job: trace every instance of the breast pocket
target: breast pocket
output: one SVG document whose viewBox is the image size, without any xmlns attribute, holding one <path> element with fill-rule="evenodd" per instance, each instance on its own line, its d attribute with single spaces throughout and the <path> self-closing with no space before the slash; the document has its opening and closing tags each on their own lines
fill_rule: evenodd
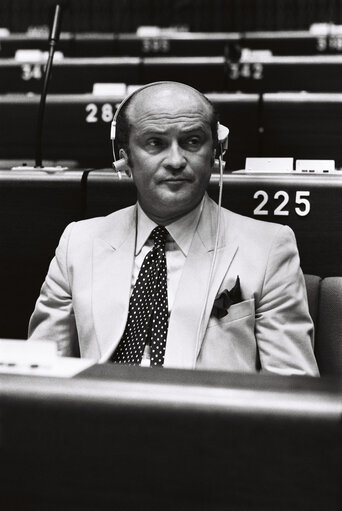
<svg viewBox="0 0 342 511">
<path fill-rule="evenodd" d="M 257 351 L 254 331 L 255 323 L 255 306 L 254 299 L 248 299 L 230 307 L 226 316 L 220 319 L 213 317 L 210 318 L 203 342 L 200 354 L 198 359 L 197 366 L 206 369 L 213 369 L 229 371 L 256 371 L 257 359 Z"/>
<path fill-rule="evenodd" d="M 251 315 L 254 315 L 255 311 L 255 305 L 253 298 L 231 305 L 228 310 L 228 314 L 222 318 L 211 317 L 208 324 L 208 328 L 216 326 L 220 326 L 221 328 L 227 323 L 232 323 L 230 322 L 241 320 Z"/>
</svg>

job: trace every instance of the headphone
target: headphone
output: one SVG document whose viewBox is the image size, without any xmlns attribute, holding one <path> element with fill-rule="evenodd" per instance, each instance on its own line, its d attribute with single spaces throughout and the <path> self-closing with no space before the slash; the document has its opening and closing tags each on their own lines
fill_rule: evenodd
<svg viewBox="0 0 342 511">
<path fill-rule="evenodd" d="M 119 105 L 112 120 L 110 134 L 110 138 L 112 145 L 113 162 L 112 165 L 114 170 L 121 179 L 121 171 L 125 171 L 129 176 L 130 173 L 126 158 L 125 158 L 120 155 L 121 149 L 118 156 L 116 153 L 115 146 L 117 120 L 123 107 L 129 102 L 134 95 L 145 89 L 156 85 L 167 84 L 177 84 L 180 82 L 168 81 L 157 81 L 142 86 L 135 90 L 123 99 L 123 100 Z M 229 129 L 218 122 L 217 127 L 218 146 L 215 152 L 215 161 L 214 168 L 221 168 L 223 164 L 222 158 L 228 148 L 228 141 Z M 202 95 L 199 91 L 190 86 L 186 85 L 191 89 L 197 93 Z"/>
</svg>

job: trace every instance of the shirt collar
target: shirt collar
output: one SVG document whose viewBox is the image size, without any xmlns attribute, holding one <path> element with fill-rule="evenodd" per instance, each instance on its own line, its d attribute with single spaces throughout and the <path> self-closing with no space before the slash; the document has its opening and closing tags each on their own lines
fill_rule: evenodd
<svg viewBox="0 0 342 511">
<path fill-rule="evenodd" d="M 172 238 L 177 244 L 185 256 L 187 256 L 189 251 L 193 236 L 200 218 L 206 196 L 205 194 L 198 206 L 182 217 L 174 222 L 170 223 L 166 227 Z M 137 230 L 135 256 L 139 254 L 142 248 L 146 243 L 152 231 L 157 225 L 156 223 L 149 218 L 143 210 L 138 201 L 137 206 Z"/>
</svg>

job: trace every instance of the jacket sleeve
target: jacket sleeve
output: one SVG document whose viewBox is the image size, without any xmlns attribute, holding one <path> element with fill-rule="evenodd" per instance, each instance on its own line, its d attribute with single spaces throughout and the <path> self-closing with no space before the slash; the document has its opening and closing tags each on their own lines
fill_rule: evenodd
<svg viewBox="0 0 342 511">
<path fill-rule="evenodd" d="M 70 223 L 67 227 L 62 235 L 54 257 L 50 264 L 49 269 L 29 323 L 28 336 L 28 340 L 51 340 L 57 342 L 59 354 L 66 356 L 79 356 L 79 351 L 77 331 L 72 301 L 72 296 L 67 265 L 67 257 L 69 240 L 73 227 L 74 223 Z"/>
<path fill-rule="evenodd" d="M 261 294 L 256 310 L 256 336 L 261 366 L 261 370 L 282 374 L 305 374 L 315 376 L 319 373 L 313 350 L 313 324 L 309 314 L 304 276 L 300 268 L 299 256 L 293 231 L 288 226 L 281 226 L 277 232 L 269 253 Z"/>
</svg>

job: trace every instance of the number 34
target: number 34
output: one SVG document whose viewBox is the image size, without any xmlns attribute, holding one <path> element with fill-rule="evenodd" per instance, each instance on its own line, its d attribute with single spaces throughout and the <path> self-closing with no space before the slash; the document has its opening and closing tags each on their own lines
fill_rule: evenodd
<svg viewBox="0 0 342 511">
<path fill-rule="evenodd" d="M 305 216 L 309 214 L 311 206 L 308 197 L 310 197 L 310 191 L 296 191 L 295 196 L 295 204 L 297 205 L 294 209 L 295 213 L 300 216 Z M 280 202 L 273 212 L 274 216 L 289 216 L 289 211 L 286 207 L 290 200 L 289 194 L 285 191 L 278 191 L 274 194 L 273 198 L 280 201 Z M 259 190 L 254 193 L 253 198 L 255 199 L 259 199 L 260 203 L 256 207 L 253 212 L 254 215 L 269 215 L 269 210 L 264 207 L 268 204 L 269 196 L 267 192 L 263 190 Z"/>
</svg>

